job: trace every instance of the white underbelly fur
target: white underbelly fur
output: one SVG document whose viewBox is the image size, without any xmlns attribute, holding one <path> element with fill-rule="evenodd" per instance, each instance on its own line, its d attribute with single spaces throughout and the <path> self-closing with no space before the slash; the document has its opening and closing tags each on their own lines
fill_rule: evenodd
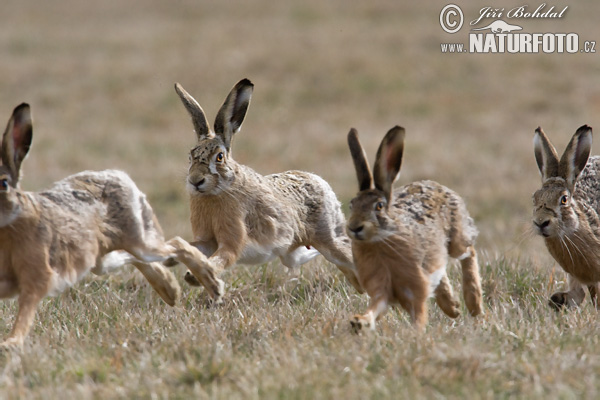
<svg viewBox="0 0 600 400">
<path fill-rule="evenodd" d="M 56 296 L 63 292 L 67 288 L 72 286 L 80 280 L 85 274 L 85 271 L 79 277 L 76 271 L 72 270 L 68 273 L 67 271 L 63 277 L 58 272 L 53 271 L 49 290 L 47 296 Z"/>
<path fill-rule="evenodd" d="M 429 292 L 428 296 L 431 297 L 443 278 L 446 274 L 446 265 L 430 274 L 429 279 Z"/>
<path fill-rule="evenodd" d="M 278 257 L 278 254 L 276 254 L 274 246 L 270 245 L 265 246 L 259 244 L 255 242 L 249 242 L 243 250 L 241 256 L 236 263 L 250 265 L 262 264 L 270 261 Z"/>
</svg>

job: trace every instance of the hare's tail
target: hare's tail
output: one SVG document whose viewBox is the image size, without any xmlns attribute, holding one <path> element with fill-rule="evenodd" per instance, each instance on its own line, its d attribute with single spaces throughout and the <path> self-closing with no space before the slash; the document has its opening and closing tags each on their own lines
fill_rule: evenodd
<svg viewBox="0 0 600 400">
<path fill-rule="evenodd" d="M 474 246 L 470 246 L 464 256 L 459 258 L 462 269 L 462 281 L 463 295 L 469 313 L 473 316 L 477 316 L 483 312 L 482 303 L 482 293 L 477 256 Z"/>
</svg>

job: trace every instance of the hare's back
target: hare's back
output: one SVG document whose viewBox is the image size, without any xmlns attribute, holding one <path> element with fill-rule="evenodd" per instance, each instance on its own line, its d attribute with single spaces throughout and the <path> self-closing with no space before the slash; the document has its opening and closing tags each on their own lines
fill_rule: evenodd
<svg viewBox="0 0 600 400">
<path fill-rule="evenodd" d="M 90 213 L 105 212 L 107 208 L 127 209 L 133 207 L 140 207 L 140 199 L 143 195 L 128 175 L 122 171 L 114 170 L 106 170 L 104 171 L 85 171 L 68 177 L 55 183 L 51 189 L 39 193 L 40 196 L 50 201 L 60 209 L 83 216 Z"/>
<path fill-rule="evenodd" d="M 286 171 L 286 172 L 274 174 L 266 176 L 279 195 L 285 200 L 297 204 L 303 204 L 308 207 L 317 207 L 322 201 L 323 197 L 329 194 L 332 190 L 325 180 L 316 175 L 308 172 L 300 171 Z"/>
<path fill-rule="evenodd" d="M 588 205 L 598 213 L 600 214 L 600 156 L 590 157 L 585 167 L 581 173 L 575 185 L 575 198 Z"/>
<path fill-rule="evenodd" d="M 393 207 L 395 212 L 404 224 L 409 224 L 420 229 L 427 229 L 432 226 L 440 227 L 445 231 L 449 231 L 454 223 L 464 220 L 463 223 L 472 223 L 472 220 L 468 216 L 464 202 L 458 194 L 450 189 L 436 182 L 427 180 L 425 181 L 419 181 L 408 184 L 394 191 Z"/>
<path fill-rule="evenodd" d="M 425 180 L 413 182 L 399 188 L 394 191 L 393 206 L 400 214 L 407 214 L 413 217 L 417 221 L 423 221 L 429 218 L 433 218 L 440 213 L 441 209 L 448 205 L 452 201 L 456 195 L 452 190 L 434 181 Z"/>
</svg>

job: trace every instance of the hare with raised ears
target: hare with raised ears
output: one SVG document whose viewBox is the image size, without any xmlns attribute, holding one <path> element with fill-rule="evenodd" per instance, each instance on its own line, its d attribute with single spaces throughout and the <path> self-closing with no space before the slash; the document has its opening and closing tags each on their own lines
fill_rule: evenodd
<svg viewBox="0 0 600 400">
<path fill-rule="evenodd" d="M 0 346 L 21 346 L 32 324 L 38 303 L 47 295 L 53 295 L 74 284 L 88 272 L 102 274 L 130 262 L 134 264 L 167 304 L 173 306 L 179 298 L 180 288 L 175 278 L 160 262 L 172 256 L 195 267 L 203 262 L 202 254 L 178 237 L 165 244 L 160 226 L 145 196 L 136 186 L 128 175 L 120 171 L 82 172 L 55 183 L 51 189 L 40 192 L 27 192 L 20 189 L 20 167 L 30 148 L 32 140 L 32 122 L 29 105 L 21 104 L 14 110 L 2 139 L 0 174 L 0 298 L 18 297 L 18 312 L 11 334 Z"/>
<path fill-rule="evenodd" d="M 595 304 L 600 278 L 600 156 L 589 157 L 592 144 L 592 128 L 585 125 L 577 130 L 560 159 L 555 149 L 541 128 L 537 129 L 534 138 L 535 157 L 542 177 L 542 187 L 533 194 L 533 227 L 539 235 L 543 236 L 549 252 L 568 275 L 568 291 L 554 293 L 548 303 L 557 310 L 564 306 L 572 307 L 581 304 L 585 297 L 584 285 L 590 292 L 592 300 Z"/>
<path fill-rule="evenodd" d="M 244 78 L 233 87 L 219 111 L 214 124 L 214 133 L 210 128 L 204 113 L 198 102 L 177 83 L 174 87 L 191 117 L 197 138 L 196 146 L 190 151 L 190 162 L 186 183 L 190 196 L 191 221 L 195 244 L 209 259 L 201 275 L 193 270 L 186 275 L 186 281 L 193 285 L 203 284 L 216 302 L 223 296 L 224 285 L 217 275 L 224 269 L 235 263 L 248 264 L 260 264 L 279 257 L 283 265 L 294 268 L 321 254 L 340 269 L 357 291 L 362 292 L 355 274 L 355 269 L 352 260 L 350 240 L 344 233 L 345 219 L 336 196 L 329 185 L 319 176 L 304 171 L 291 171 L 263 176 L 246 166 L 238 164 L 232 157 L 232 138 L 240 129 L 251 99 L 253 84 Z"/>
<path fill-rule="evenodd" d="M 357 131 L 353 129 L 349 132 L 348 143 L 356 170 L 360 191 L 350 204 L 351 214 L 347 224 L 347 231 L 352 240 L 352 251 L 360 283 L 370 297 L 370 304 L 365 315 L 355 315 L 350 322 L 355 332 L 367 326 L 374 330 L 376 320 L 381 317 L 389 305 L 398 304 L 409 313 L 412 321 L 419 329 L 423 329 L 427 321 L 427 298 L 432 295 L 441 309 L 451 318 L 458 317 L 460 303 L 455 297 L 446 273 L 446 267 L 449 256 L 461 260 L 463 280 L 463 293 L 468 310 L 473 317 L 482 313 L 482 294 L 476 253 L 474 243 L 478 232 L 460 196 L 449 189 L 433 181 L 420 181 L 409 184 L 393 191 L 392 186 L 399 175 L 403 151 L 405 130 L 397 125 L 387 133 L 379 147 L 373 172 L 369 168 L 366 155 L 359 141 Z"/>
</svg>

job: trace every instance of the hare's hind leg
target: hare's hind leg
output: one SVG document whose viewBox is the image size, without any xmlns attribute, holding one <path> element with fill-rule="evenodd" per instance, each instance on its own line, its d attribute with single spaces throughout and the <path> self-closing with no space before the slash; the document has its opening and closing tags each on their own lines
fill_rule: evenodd
<svg viewBox="0 0 600 400">
<path fill-rule="evenodd" d="M 471 316 L 477 316 L 483 312 L 482 299 L 482 291 L 476 250 L 474 246 L 465 246 L 459 238 L 452 238 L 449 247 L 449 255 L 459 260 L 461 264 L 462 272 L 462 288 L 464 300 L 468 310 Z"/>
<path fill-rule="evenodd" d="M 168 305 L 173 306 L 178 302 L 181 296 L 181 289 L 174 275 L 159 262 L 143 263 L 135 261 L 133 264 L 143 275 L 153 288 Z"/>
<path fill-rule="evenodd" d="M 468 310 L 472 317 L 479 315 L 483 312 L 482 299 L 482 292 L 477 255 L 474 246 L 470 246 L 465 254 L 458 257 L 460 261 L 462 269 L 462 285 L 463 295 Z"/>
<path fill-rule="evenodd" d="M 451 286 L 446 274 L 445 273 L 435 291 L 434 290 L 434 294 L 436 302 L 443 312 L 451 318 L 457 318 L 460 314 L 460 304 L 453 292 L 452 286 Z"/>
<path fill-rule="evenodd" d="M 161 262 L 170 258 L 174 254 L 174 249 L 156 238 L 148 243 L 139 243 L 135 246 L 123 250 L 132 255 L 134 259 L 128 259 L 124 252 L 117 252 L 109 253 L 105 258 L 110 255 L 109 262 L 112 258 L 117 262 L 126 260 L 132 263 L 144 276 L 153 288 L 168 305 L 173 306 L 179 301 L 181 293 L 180 287 L 175 277 Z M 102 263 L 105 262 L 103 257 Z"/>
<path fill-rule="evenodd" d="M 360 294 L 365 293 L 359 281 L 356 273 L 356 269 L 353 263 L 352 253 L 350 239 L 342 236 L 337 237 L 331 237 L 321 241 L 313 246 L 328 260 L 328 261 L 336 265 L 339 270 L 344 274 L 347 279 Z"/>
<path fill-rule="evenodd" d="M 174 249 L 177 260 L 185 264 L 195 279 L 203 285 L 215 303 L 220 303 L 224 292 L 224 282 L 218 278 L 216 273 L 205 255 L 196 247 L 179 237 L 174 237 L 167 244 Z M 186 274 L 186 281 L 191 284 L 194 284 L 189 281 Z"/>
</svg>

